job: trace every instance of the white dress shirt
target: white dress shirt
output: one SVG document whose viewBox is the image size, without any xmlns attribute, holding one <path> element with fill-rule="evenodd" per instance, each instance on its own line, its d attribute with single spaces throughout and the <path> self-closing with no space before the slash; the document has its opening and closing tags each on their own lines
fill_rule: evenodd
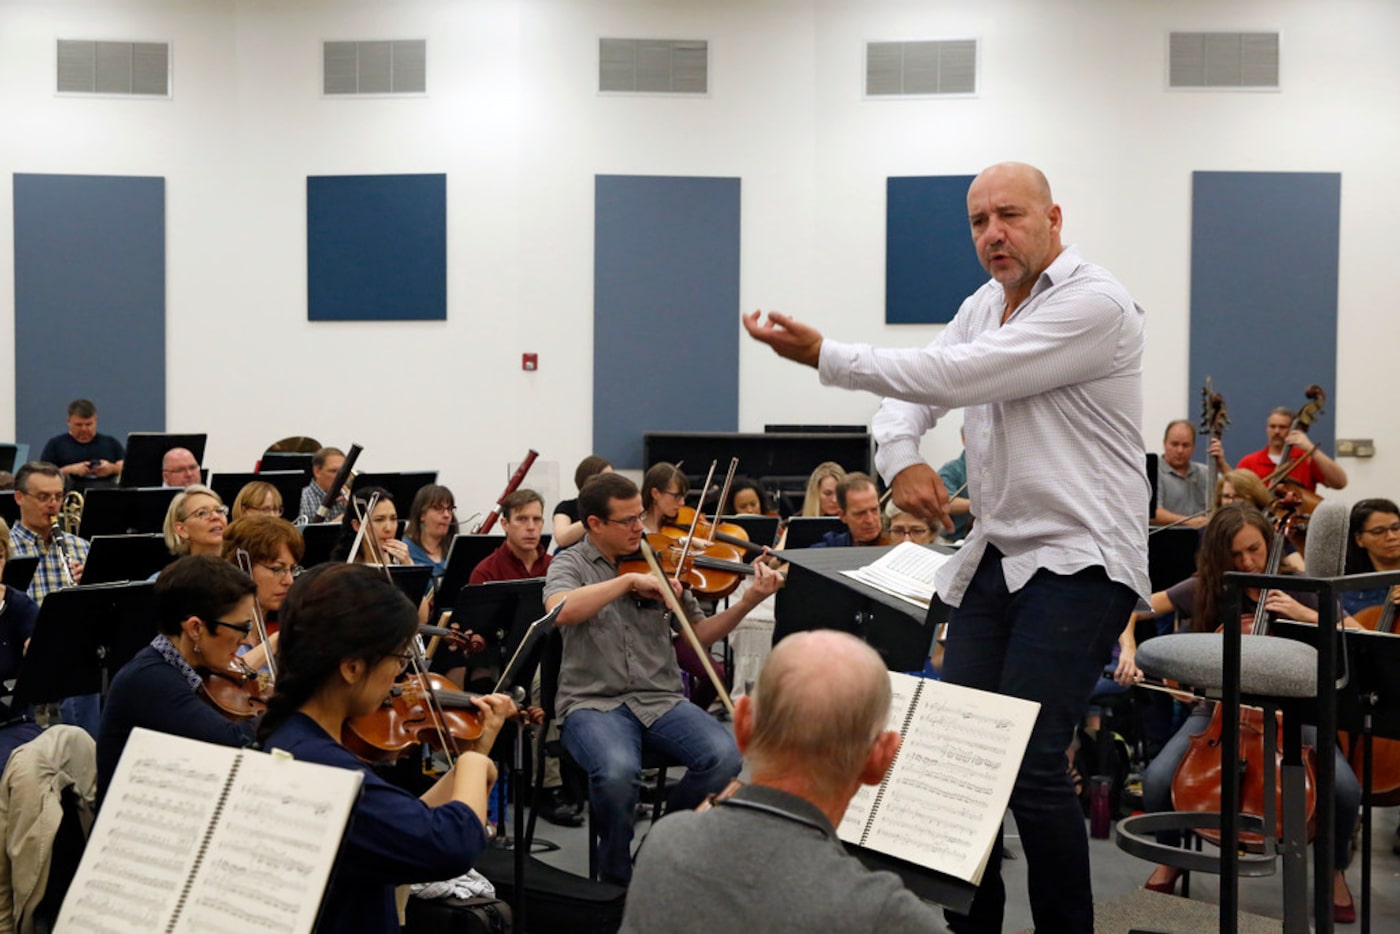
<svg viewBox="0 0 1400 934">
<path fill-rule="evenodd" d="M 1005 290 L 993 279 L 965 300 L 953 321 L 924 349 L 885 349 L 824 339 L 818 368 L 823 383 L 887 396 L 871 425 L 878 447 L 876 466 L 887 482 L 908 466 L 922 462 L 919 440 L 948 410 L 964 407 L 969 496 L 977 522 L 964 548 L 937 574 L 937 593 L 948 604 L 957 606 L 989 543 L 1001 550 L 1006 583 L 1013 592 L 1024 586 L 1039 568 L 1067 575 L 1098 565 L 1145 600 L 1149 597 L 1146 533 L 1150 492 L 1141 435 L 1144 313 L 1110 272 L 1088 263 L 1070 245 L 1044 271 L 1027 298 L 1004 325 Z"/>
</svg>

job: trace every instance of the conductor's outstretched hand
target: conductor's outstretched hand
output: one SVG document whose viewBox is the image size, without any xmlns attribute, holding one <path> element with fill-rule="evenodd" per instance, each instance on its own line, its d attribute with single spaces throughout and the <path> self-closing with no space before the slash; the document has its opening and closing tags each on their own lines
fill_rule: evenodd
<svg viewBox="0 0 1400 934">
<path fill-rule="evenodd" d="M 742 316 L 743 325 L 753 338 L 772 347 L 780 356 L 815 368 L 818 364 L 823 336 L 814 328 L 796 321 L 793 317 L 777 312 L 769 312 L 765 323 L 760 323 L 761 311 L 755 310 L 751 314 Z"/>
</svg>

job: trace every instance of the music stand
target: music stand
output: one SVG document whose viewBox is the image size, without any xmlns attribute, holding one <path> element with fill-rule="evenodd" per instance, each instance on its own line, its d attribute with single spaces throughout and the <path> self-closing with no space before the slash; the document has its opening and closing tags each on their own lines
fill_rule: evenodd
<svg viewBox="0 0 1400 934">
<path fill-rule="evenodd" d="M 20 508 L 15 496 L 15 489 L 0 491 L 0 518 L 4 518 L 8 525 L 12 528 L 20 521 Z"/>
<path fill-rule="evenodd" d="M 22 592 L 27 591 L 31 583 L 41 557 L 36 555 L 25 557 L 10 557 L 5 561 L 2 583 Z"/>
<path fill-rule="evenodd" d="M 378 486 L 390 491 L 399 512 L 406 516 L 411 506 L 414 496 L 424 486 L 437 483 L 437 470 L 426 471 L 362 473 L 357 474 L 351 487 L 352 493 L 356 490 L 369 486 Z"/>
<path fill-rule="evenodd" d="M 257 481 L 270 483 L 277 488 L 283 502 L 281 517 L 294 522 L 299 515 L 301 490 L 310 482 L 308 474 L 293 470 L 277 470 L 279 471 L 234 472 L 213 473 L 208 484 L 230 508 L 240 491 L 249 483 Z"/>
<path fill-rule="evenodd" d="M 198 462 L 202 464 L 208 435 L 204 433 L 176 433 L 134 432 L 128 434 L 126 444 L 126 455 L 120 480 L 120 488 L 127 488 L 159 486 L 163 483 L 162 460 L 168 451 L 175 448 L 187 448 Z"/>
<path fill-rule="evenodd" d="M 168 487 L 149 487 L 135 489 L 113 488 L 92 489 L 86 493 L 82 517 L 79 528 L 80 537 L 90 540 L 95 536 L 162 532 L 165 518 L 172 500 L 182 490 Z"/>
<path fill-rule="evenodd" d="M 308 524 L 300 529 L 305 547 L 302 563 L 306 568 L 329 561 L 331 553 L 342 532 L 343 524 L 339 521 Z"/>
<path fill-rule="evenodd" d="M 146 581 L 174 560 L 161 534 L 149 533 L 125 535 L 98 535 L 91 540 L 89 554 L 84 565 L 81 586 L 133 581 Z"/>
<path fill-rule="evenodd" d="M 0 444 L 0 471 L 14 472 L 15 467 L 18 460 L 18 445 L 10 443 Z"/>
<path fill-rule="evenodd" d="M 778 531 L 779 519 L 773 516 L 751 515 L 722 516 L 721 522 L 734 524 L 743 528 L 750 542 L 759 546 L 771 546 L 776 543 Z"/>
<path fill-rule="evenodd" d="M 454 538 L 449 550 L 445 568 L 436 590 L 436 605 L 439 609 L 454 606 L 458 592 L 468 584 L 471 573 L 480 562 L 504 543 L 505 539 L 503 535 L 490 534 L 486 535 L 460 534 Z M 546 553 L 553 537 L 545 533 L 541 537 L 538 549 L 540 554 Z"/>
<path fill-rule="evenodd" d="M 808 548 L 813 544 L 821 541 L 827 533 L 844 531 L 846 527 L 839 518 L 825 516 L 815 517 L 794 516 L 789 520 L 785 548 L 789 550 Z"/>
<path fill-rule="evenodd" d="M 275 452 L 269 451 L 263 454 L 258 464 L 258 472 L 273 472 L 296 471 L 303 473 L 305 477 L 309 478 L 313 468 L 314 453 Z"/>
<path fill-rule="evenodd" d="M 33 634 L 16 680 L 14 695 L 16 705 L 57 702 L 69 697 L 96 694 L 106 695 L 112 675 L 152 639 L 156 632 L 152 582 L 142 582 L 66 588 L 49 593 L 40 607 Z"/>
<path fill-rule="evenodd" d="M 388 569 L 391 580 L 416 608 L 419 605 L 425 594 L 434 569 L 429 565 L 389 565 Z"/>
</svg>

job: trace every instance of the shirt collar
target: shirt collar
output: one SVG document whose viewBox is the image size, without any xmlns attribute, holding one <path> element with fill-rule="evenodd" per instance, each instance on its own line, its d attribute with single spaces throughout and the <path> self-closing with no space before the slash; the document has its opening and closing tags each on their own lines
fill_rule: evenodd
<svg viewBox="0 0 1400 934">
<path fill-rule="evenodd" d="M 171 641 L 163 634 L 157 634 L 150 644 L 164 659 L 168 663 L 177 669 L 191 686 L 196 690 L 201 690 L 203 686 L 203 681 L 193 667 L 192 668 Z"/>
</svg>

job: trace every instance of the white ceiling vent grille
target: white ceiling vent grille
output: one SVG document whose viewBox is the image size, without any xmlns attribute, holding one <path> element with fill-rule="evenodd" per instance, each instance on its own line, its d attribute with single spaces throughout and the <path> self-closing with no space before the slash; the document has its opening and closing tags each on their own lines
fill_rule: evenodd
<svg viewBox="0 0 1400 934">
<path fill-rule="evenodd" d="M 708 91 L 708 42 L 703 40 L 628 39 L 600 38 L 599 43 L 599 92 L 619 93 L 674 94 L 705 95 Z"/>
<path fill-rule="evenodd" d="M 869 97 L 972 95 L 976 93 L 977 63 L 977 42 L 974 38 L 948 40 L 902 41 L 869 42 L 866 46 L 865 94 Z"/>
<path fill-rule="evenodd" d="M 61 94 L 91 94 L 158 97 L 170 97 L 170 48 L 169 43 L 79 40 L 61 40 L 57 41 L 57 92 Z"/>
<path fill-rule="evenodd" d="M 1169 44 L 1169 88 L 1205 88 L 1237 89 L 1244 88 L 1277 89 L 1279 85 L 1279 34 L 1275 32 L 1190 33 L 1186 32 L 1172 32 Z"/>
<path fill-rule="evenodd" d="M 323 43 L 323 94 L 328 95 L 373 95 L 424 94 L 426 90 L 426 40 L 327 41 Z"/>
</svg>

